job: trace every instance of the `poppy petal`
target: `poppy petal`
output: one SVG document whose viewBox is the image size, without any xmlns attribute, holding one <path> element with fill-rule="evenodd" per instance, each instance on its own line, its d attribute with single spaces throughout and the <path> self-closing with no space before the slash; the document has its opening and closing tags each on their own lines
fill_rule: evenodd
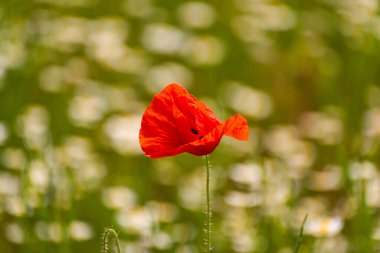
<svg viewBox="0 0 380 253">
<path fill-rule="evenodd" d="M 205 134 L 221 123 L 214 113 L 203 103 L 199 101 L 193 96 L 187 92 L 187 90 L 178 84 L 172 83 L 165 87 L 160 94 L 155 95 L 145 112 L 142 119 L 139 137 L 141 147 L 147 156 L 154 158 L 169 156 L 184 152 L 178 148 L 185 144 L 199 139 L 194 135 L 194 131 L 200 134 Z"/>
<path fill-rule="evenodd" d="M 162 92 L 155 96 L 143 115 L 139 136 L 140 144 L 142 149 L 148 157 L 161 157 L 177 154 L 173 151 L 183 144 L 178 137 L 179 135 L 173 114 L 171 109 L 173 105 L 170 93 L 166 92 Z"/>
<path fill-rule="evenodd" d="M 224 134 L 225 135 L 235 138 L 239 140 L 248 140 L 248 125 L 246 119 L 240 115 L 236 114 L 220 125 L 215 128 L 201 139 L 187 144 L 181 147 L 180 148 L 182 152 L 187 152 L 191 154 L 200 156 L 209 154 L 216 148 Z"/>
<path fill-rule="evenodd" d="M 247 122 L 241 115 L 235 115 L 223 123 L 215 115 L 204 103 L 199 101 L 193 96 L 187 92 L 185 88 L 178 84 L 172 83 L 164 88 L 161 93 L 155 95 L 145 112 L 142 119 L 139 137 L 141 147 L 147 156 L 153 158 L 157 158 L 175 155 L 181 153 L 186 152 L 196 155 L 206 155 L 212 152 L 219 143 L 223 135 L 227 135 L 240 140 L 248 140 L 248 127 Z"/>
<path fill-rule="evenodd" d="M 236 114 L 227 121 L 226 124 L 228 121 L 228 125 L 226 126 L 224 134 L 239 140 L 248 140 L 249 138 L 249 130 L 247 121 L 245 118 L 238 114 Z"/>
</svg>

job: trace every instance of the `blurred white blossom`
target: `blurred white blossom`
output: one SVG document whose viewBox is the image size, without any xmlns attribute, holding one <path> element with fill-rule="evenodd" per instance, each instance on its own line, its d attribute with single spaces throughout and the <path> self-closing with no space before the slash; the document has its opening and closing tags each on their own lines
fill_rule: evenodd
<svg viewBox="0 0 380 253">
<path fill-rule="evenodd" d="M 184 47 L 182 53 L 185 59 L 191 63 L 197 66 L 213 66 L 221 63 L 224 57 L 225 53 L 225 47 L 222 41 L 216 37 L 208 36 L 200 36 L 198 37 L 191 37 L 187 39 L 184 43 Z"/>
<path fill-rule="evenodd" d="M 20 224 L 16 223 L 7 223 L 5 227 L 5 235 L 8 240 L 13 243 L 17 244 L 21 244 L 23 243 L 25 238 L 25 234 L 23 228 Z"/>
<path fill-rule="evenodd" d="M 376 107 L 370 109 L 365 113 L 364 124 L 364 134 L 369 137 L 376 138 L 380 137 L 380 108 Z"/>
<path fill-rule="evenodd" d="M 316 154 L 315 148 L 312 144 L 301 139 L 299 131 L 295 127 L 291 126 L 278 126 L 267 132 L 264 138 L 264 146 L 271 152 L 285 161 L 289 168 L 289 175 L 293 178 L 301 178 L 305 175 L 306 169 L 310 167 L 314 162 Z"/>
<path fill-rule="evenodd" d="M 195 1 L 191 1 L 183 4 L 179 7 L 178 12 L 178 17 L 183 24 L 191 28 L 206 28 L 210 27 L 213 23 L 215 19 L 216 14 L 214 8 L 209 4 L 205 2 Z"/>
<path fill-rule="evenodd" d="M 162 23 L 152 24 L 147 26 L 144 31 L 142 41 L 147 50 L 151 51 L 155 53 L 164 54 L 174 54 L 179 52 L 183 44 L 185 37 L 184 32 L 180 29 L 171 25 Z"/>
<path fill-rule="evenodd" d="M 26 213 L 26 205 L 21 196 L 9 196 L 5 199 L 4 208 L 5 212 L 6 212 L 11 215 L 18 217 L 24 216 Z"/>
<path fill-rule="evenodd" d="M 47 188 L 49 181 L 49 173 L 48 169 L 43 161 L 39 160 L 33 160 L 35 161 L 31 161 L 28 169 L 30 181 L 32 185 L 32 187 L 34 187 L 40 192 L 45 192 Z"/>
<path fill-rule="evenodd" d="M 93 237 L 94 233 L 93 229 L 89 223 L 82 221 L 78 220 L 74 220 L 72 221 L 71 221 L 68 227 L 68 231 L 70 235 L 71 238 L 77 241 L 82 241 L 91 239 Z"/>
<path fill-rule="evenodd" d="M 135 192 L 129 188 L 120 186 L 115 186 L 113 187 L 109 187 L 103 190 L 102 197 L 103 203 L 104 203 L 106 207 L 116 209 L 122 209 L 126 210 L 131 208 L 135 206 L 137 201 L 137 196 Z"/>
<path fill-rule="evenodd" d="M 244 164 L 237 164 L 233 166 L 230 170 L 230 178 L 235 182 L 247 185 L 252 189 L 260 189 L 262 185 L 262 170 L 261 166 L 255 163 L 246 163 Z"/>
<path fill-rule="evenodd" d="M 229 205 L 235 207 L 243 208 L 247 208 L 261 205 L 263 201 L 263 198 L 261 194 L 253 193 L 245 193 L 237 191 L 231 191 L 226 194 L 224 201 Z"/>
<path fill-rule="evenodd" d="M 2 122 L 0 122 L 0 146 L 2 146 L 5 142 L 7 139 L 9 134 L 8 129 L 4 123 Z"/>
<path fill-rule="evenodd" d="M 107 103 L 102 96 L 86 95 L 80 95 L 75 97 L 74 97 L 70 104 L 69 111 L 69 115 L 72 120 L 73 124 L 80 126 L 87 127 L 101 120 L 107 109 Z"/>
<path fill-rule="evenodd" d="M 141 117 L 137 115 L 115 115 L 108 119 L 105 123 L 103 129 L 105 135 L 110 146 L 118 152 L 122 154 L 140 154 L 142 153 L 138 138 L 140 127 L 141 121 Z"/>
<path fill-rule="evenodd" d="M 147 208 L 141 207 L 135 207 L 135 208 L 127 210 L 122 210 L 117 214 L 117 218 L 116 218 L 120 226 L 126 231 L 138 233 L 138 234 L 146 236 L 150 235 L 151 227 L 153 224 L 153 220 L 154 222 L 152 215 Z"/>
<path fill-rule="evenodd" d="M 34 149 L 40 149 L 44 148 L 47 144 L 49 131 L 48 127 L 49 119 L 48 111 L 43 106 L 37 105 L 29 105 L 19 117 L 18 120 L 18 127 L 19 133 L 23 138 L 27 146 Z"/>
<path fill-rule="evenodd" d="M 145 73 L 144 86 L 152 93 L 157 93 L 161 91 L 167 84 L 175 82 L 175 83 L 179 83 L 186 88 L 190 87 L 192 83 L 193 78 L 193 74 L 191 70 L 184 66 L 178 63 L 172 62 L 165 62 L 160 65 L 154 66 L 148 70 L 146 74 Z"/>
<path fill-rule="evenodd" d="M 272 112 L 273 106 L 271 98 L 265 92 L 254 89 L 245 85 L 240 84 L 235 82 L 229 84 L 225 94 L 229 104 L 233 109 L 239 112 L 245 116 L 249 116 L 254 118 L 261 119 L 267 118 Z"/>
<path fill-rule="evenodd" d="M 53 242 L 58 243 L 62 242 L 64 234 L 63 227 L 63 226 L 60 222 L 56 221 L 48 222 L 42 221 L 38 221 L 35 225 L 35 232 L 37 236 L 40 240 Z"/>
<path fill-rule="evenodd" d="M 340 166 L 334 165 L 327 165 L 320 171 L 313 171 L 310 176 L 310 181 L 308 185 L 309 188 L 315 191 L 335 191 L 340 189 L 342 185 L 343 180 L 342 175 L 342 169 Z"/>
<path fill-rule="evenodd" d="M 71 169 L 73 174 L 72 178 L 78 188 L 85 191 L 96 189 L 101 182 L 104 177 L 107 173 L 107 169 L 101 156 L 95 152 L 93 146 L 89 140 L 81 137 L 75 136 L 69 136 L 61 147 L 57 148 L 56 152 L 57 160 L 60 166 L 67 167 Z M 59 179 L 62 183 L 62 191 L 67 190 L 67 185 L 64 184 L 70 182 L 65 182 L 64 178 Z"/>
<path fill-rule="evenodd" d="M 202 206 L 202 198 L 203 188 L 202 179 L 202 175 L 198 173 L 194 173 L 188 177 L 184 177 L 178 181 L 178 185 L 180 185 L 180 187 L 178 187 L 179 199 L 180 205 L 181 205 L 185 208 L 191 210 L 197 210 L 201 208 Z"/>
<path fill-rule="evenodd" d="M 241 14 L 236 16 L 232 21 L 231 25 L 237 36 L 242 40 L 250 43 L 265 44 L 270 41 L 266 33 L 272 31 L 284 31 L 289 30 L 295 27 L 297 21 L 296 16 L 292 9 L 283 4 L 276 4 L 266 1 L 236 0 L 235 3 L 236 7 L 241 11 Z"/>
<path fill-rule="evenodd" d="M 15 196 L 19 194 L 20 192 L 20 182 L 19 178 L 15 176 L 8 173 L 3 172 L 1 173 L 0 174 L 0 196 Z"/>
<path fill-rule="evenodd" d="M 318 237 L 328 237 L 335 236 L 340 233 L 344 225 L 343 220 L 339 217 L 310 217 L 305 224 L 304 231 L 305 229 L 305 233 Z"/>
<path fill-rule="evenodd" d="M 351 178 L 351 179 L 356 180 L 362 181 L 363 180 L 369 180 L 373 179 L 376 175 L 377 173 L 377 169 L 376 165 L 369 161 L 364 161 L 362 162 L 356 161 L 349 163 L 349 174 Z"/>
<path fill-rule="evenodd" d="M 379 173 L 376 172 L 370 179 L 365 182 L 365 188 L 364 193 L 365 191 L 365 197 L 366 203 L 368 206 L 377 208 L 380 207 L 380 177 Z"/>
<path fill-rule="evenodd" d="M 22 149 L 17 148 L 13 148 L 9 147 L 5 149 L 1 155 L 1 160 L 4 166 L 15 170 L 23 170 L 26 163 L 26 159 L 25 154 Z"/>
<path fill-rule="evenodd" d="M 135 17 L 142 18 L 148 18 L 154 11 L 154 7 L 152 1 L 153 0 L 125 0 L 124 3 L 124 9 L 128 15 Z"/>
<path fill-rule="evenodd" d="M 300 122 L 300 128 L 303 133 L 306 137 L 312 138 L 320 141 L 326 145 L 334 145 L 339 144 L 341 140 L 343 135 L 343 125 L 340 119 L 329 115 L 324 113 L 314 112 L 310 112 L 302 115 Z"/>
</svg>

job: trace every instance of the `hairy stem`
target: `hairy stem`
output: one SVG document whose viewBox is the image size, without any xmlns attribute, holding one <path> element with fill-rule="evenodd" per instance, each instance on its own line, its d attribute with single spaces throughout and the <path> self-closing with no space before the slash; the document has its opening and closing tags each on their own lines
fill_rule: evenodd
<svg viewBox="0 0 380 253">
<path fill-rule="evenodd" d="M 118 236 L 115 230 L 110 228 L 107 228 L 104 233 L 103 240 L 103 248 L 102 253 L 108 253 L 110 252 L 109 245 L 110 240 L 112 237 L 114 238 L 117 250 L 118 253 L 121 253 L 121 251 L 119 243 Z"/>
<path fill-rule="evenodd" d="M 209 160 L 208 155 L 205 156 L 206 170 L 206 215 L 205 234 L 204 242 L 205 244 L 205 251 L 206 253 L 210 253 L 211 251 L 211 242 L 210 238 L 211 228 L 211 218 L 212 214 L 211 209 L 211 203 L 210 180 L 210 164 Z"/>
</svg>

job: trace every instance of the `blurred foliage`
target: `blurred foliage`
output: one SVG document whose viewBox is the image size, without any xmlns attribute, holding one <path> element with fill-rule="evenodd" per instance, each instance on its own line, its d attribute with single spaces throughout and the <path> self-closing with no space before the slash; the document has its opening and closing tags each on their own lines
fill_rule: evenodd
<svg viewBox="0 0 380 253">
<path fill-rule="evenodd" d="M 251 140 L 243 143 L 225 138 L 211 156 L 213 187 L 213 238 L 215 252 L 293 252 L 303 218 L 308 214 L 301 252 L 341 253 L 346 252 L 378 252 L 380 247 L 380 175 L 379 171 L 380 111 L 380 26 L 379 3 L 375 0 L 312 0 L 308 1 L 244 0 L 225 1 L 83 0 L 0 0 L 0 252 L 100 252 L 103 228 L 112 227 L 118 232 L 123 252 L 164 252 L 189 253 L 202 251 L 204 192 L 203 163 L 201 158 L 185 154 L 153 161 L 142 154 L 138 140 L 141 115 L 155 93 L 171 82 L 181 83 L 194 95 L 207 103 L 222 120 L 238 112 L 248 119 L 251 130 Z"/>
</svg>

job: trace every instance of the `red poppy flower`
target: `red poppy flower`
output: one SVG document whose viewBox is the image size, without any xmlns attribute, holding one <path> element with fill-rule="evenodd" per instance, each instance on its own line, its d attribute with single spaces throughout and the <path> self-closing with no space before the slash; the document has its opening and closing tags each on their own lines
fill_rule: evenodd
<svg viewBox="0 0 380 253">
<path fill-rule="evenodd" d="M 235 115 L 223 123 L 215 115 L 206 105 L 187 92 L 187 90 L 178 84 L 172 83 L 165 87 L 162 92 L 154 96 L 153 100 L 144 113 L 141 124 L 139 136 L 140 144 L 142 149 L 146 155 L 152 158 L 159 158 L 174 155 L 185 152 L 198 156 L 210 154 L 218 145 L 223 135 L 226 135 L 241 140 L 248 140 L 248 125 L 246 119 L 240 115 Z"/>
</svg>

